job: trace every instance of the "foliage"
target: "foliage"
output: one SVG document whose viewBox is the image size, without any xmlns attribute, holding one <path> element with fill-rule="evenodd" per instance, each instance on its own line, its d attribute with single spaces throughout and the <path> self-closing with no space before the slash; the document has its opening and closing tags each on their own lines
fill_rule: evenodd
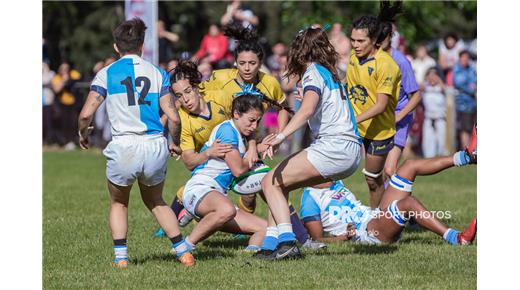
<svg viewBox="0 0 520 290">
<path fill-rule="evenodd" d="M 95 62 L 105 58 L 113 53 L 111 31 L 124 17 L 124 2 L 43 2 L 43 35 L 48 41 L 52 68 L 56 68 L 62 59 L 71 59 L 83 75 L 87 75 Z M 260 19 L 259 31 L 270 45 L 278 41 L 289 43 L 297 31 L 314 23 L 328 23 L 339 22 L 343 24 L 344 32 L 349 35 L 348 27 L 354 19 L 364 14 L 377 14 L 379 4 L 375 1 L 348 2 L 344 1 L 252 1 L 246 2 Z M 404 6 L 405 12 L 398 20 L 398 30 L 406 38 L 408 47 L 413 49 L 418 42 L 441 38 L 448 31 L 454 31 L 464 38 L 476 38 L 477 1 L 405 1 Z M 159 18 L 165 21 L 168 29 L 179 34 L 182 40 L 172 47 L 177 56 L 183 51 L 195 52 L 210 23 L 219 23 L 228 2 L 218 1 L 159 1 Z"/>
</svg>

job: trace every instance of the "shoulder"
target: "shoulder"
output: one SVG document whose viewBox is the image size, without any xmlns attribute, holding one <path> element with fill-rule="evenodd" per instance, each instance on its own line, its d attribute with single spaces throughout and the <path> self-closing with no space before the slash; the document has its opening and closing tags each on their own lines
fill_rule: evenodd
<svg viewBox="0 0 520 290">
<path fill-rule="evenodd" d="M 376 64 L 378 68 L 382 68 L 388 70 L 388 69 L 393 70 L 399 72 L 399 67 L 395 60 L 386 52 L 380 50 L 375 56 Z"/>
<path fill-rule="evenodd" d="M 259 72 L 259 82 L 266 86 L 267 88 L 272 89 L 279 87 L 280 87 L 280 85 L 277 79 L 273 76 L 269 74 L 263 72 Z"/>
</svg>

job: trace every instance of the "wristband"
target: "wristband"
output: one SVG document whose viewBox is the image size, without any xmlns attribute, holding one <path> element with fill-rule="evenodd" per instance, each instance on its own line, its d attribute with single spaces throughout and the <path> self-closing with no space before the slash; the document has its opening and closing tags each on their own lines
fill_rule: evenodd
<svg viewBox="0 0 520 290">
<path fill-rule="evenodd" d="M 275 139 L 278 140 L 282 142 L 284 141 L 286 137 L 283 133 L 280 133 L 276 135 Z"/>
</svg>

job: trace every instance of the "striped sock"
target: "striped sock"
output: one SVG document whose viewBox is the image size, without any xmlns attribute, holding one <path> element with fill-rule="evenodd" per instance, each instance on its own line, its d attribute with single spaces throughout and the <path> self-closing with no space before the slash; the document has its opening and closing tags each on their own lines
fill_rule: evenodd
<svg viewBox="0 0 520 290">
<path fill-rule="evenodd" d="M 113 249 L 114 249 L 115 259 L 115 263 L 117 263 L 121 260 L 128 260 L 127 248 L 126 239 L 120 239 L 116 240 L 113 240 L 114 244 Z"/>
<path fill-rule="evenodd" d="M 457 245 L 458 243 L 457 239 L 459 232 L 450 228 L 449 228 L 444 234 L 443 236 L 444 240 L 453 245 Z"/>
<path fill-rule="evenodd" d="M 177 236 L 170 239 L 172 243 L 172 247 L 175 251 L 176 252 L 176 256 L 179 257 L 183 255 L 184 253 L 192 251 L 189 245 L 187 244 L 185 239 L 183 239 L 181 234 Z"/>
<path fill-rule="evenodd" d="M 263 250 L 267 250 L 274 251 L 276 248 L 278 244 L 278 228 L 276 227 L 267 227 L 266 234 L 262 243 L 261 249 Z"/>
<path fill-rule="evenodd" d="M 289 223 L 282 223 L 277 225 L 278 230 L 279 234 L 279 243 L 293 241 L 297 240 L 296 239 L 296 237 L 292 229 L 292 225 Z"/>
</svg>

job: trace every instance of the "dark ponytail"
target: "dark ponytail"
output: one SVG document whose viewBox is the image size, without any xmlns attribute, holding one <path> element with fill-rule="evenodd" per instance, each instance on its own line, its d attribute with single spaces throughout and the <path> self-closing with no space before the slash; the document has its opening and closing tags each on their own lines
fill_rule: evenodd
<svg viewBox="0 0 520 290">
<path fill-rule="evenodd" d="M 224 35 L 234 39 L 238 42 L 238 44 L 234 51 L 234 57 L 236 61 L 238 54 L 244 51 L 250 51 L 255 53 L 258 57 L 261 63 L 264 56 L 264 52 L 262 47 L 259 42 L 259 37 L 255 29 L 249 28 L 244 28 L 241 24 L 233 23 L 235 24 L 228 25 L 224 27 Z"/>
</svg>

